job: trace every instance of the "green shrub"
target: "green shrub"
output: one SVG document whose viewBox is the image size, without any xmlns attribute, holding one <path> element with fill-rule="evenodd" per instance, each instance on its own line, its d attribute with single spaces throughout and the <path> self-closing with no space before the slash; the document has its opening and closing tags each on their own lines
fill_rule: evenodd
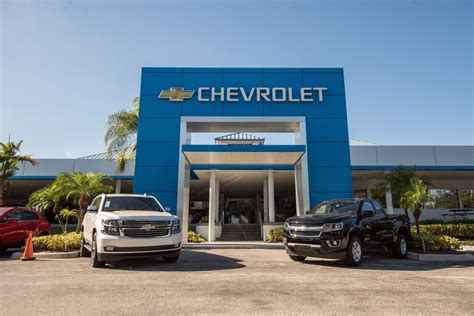
<svg viewBox="0 0 474 316">
<path fill-rule="evenodd" d="M 279 227 L 280 228 L 276 228 L 270 229 L 268 233 L 267 234 L 267 241 L 270 242 L 282 242 L 283 236 L 283 228 Z"/>
<path fill-rule="evenodd" d="M 192 231 L 188 231 L 188 242 L 193 243 L 201 243 L 207 241 L 201 235 L 197 233 Z"/>
<path fill-rule="evenodd" d="M 445 222 L 445 221 L 437 219 L 431 219 L 420 221 L 420 224 L 426 225 L 437 224 L 445 224 L 443 225 L 450 224 L 474 224 L 474 219 L 466 218 L 459 218 L 461 219 L 456 219 L 448 221 Z"/>
<path fill-rule="evenodd" d="M 201 217 L 201 218 L 199 222 L 200 223 L 208 223 L 208 216 L 205 216 Z"/>
<path fill-rule="evenodd" d="M 474 238 L 474 224 L 469 224 L 460 223 L 456 224 L 438 224 L 424 225 L 420 225 L 420 233 L 424 234 L 435 235 L 444 235 L 452 237 L 468 239 L 470 238 Z M 412 232 L 416 231 L 414 225 L 412 228 Z"/>
<path fill-rule="evenodd" d="M 52 235 L 45 236 L 39 237 L 33 237 L 33 246 L 35 251 L 71 251 L 79 249 L 80 243 L 80 238 L 81 240 L 80 234 L 73 232 L 72 233 Z"/>
<path fill-rule="evenodd" d="M 459 249 L 460 247 L 460 241 L 455 238 L 443 235 L 434 235 L 423 233 L 421 235 L 413 234 L 412 235 L 409 243 L 410 249 L 415 250 L 423 251 L 423 245 L 422 241 L 421 236 L 423 236 L 424 243 L 425 245 L 426 251 L 443 251 Z"/>
</svg>

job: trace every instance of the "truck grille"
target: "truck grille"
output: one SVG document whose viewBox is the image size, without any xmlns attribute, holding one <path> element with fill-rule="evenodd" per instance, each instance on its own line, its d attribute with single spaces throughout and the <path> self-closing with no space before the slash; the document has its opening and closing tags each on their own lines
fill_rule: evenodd
<svg viewBox="0 0 474 316">
<path fill-rule="evenodd" d="M 123 227 L 131 228 L 142 227 L 146 225 L 161 226 L 168 226 L 171 224 L 170 221 L 146 221 L 130 220 L 126 220 L 128 221 L 123 221 L 122 224 Z"/>
<path fill-rule="evenodd" d="M 296 237 L 300 236 L 303 237 L 317 237 L 321 236 L 322 232 L 322 226 L 318 225 L 296 224 L 292 224 L 290 227 L 290 234 Z"/>
<path fill-rule="evenodd" d="M 139 221 L 129 220 L 127 221 L 123 221 L 120 228 L 124 237 L 147 238 L 158 237 L 162 237 L 169 236 L 171 227 L 171 221 Z"/>
<path fill-rule="evenodd" d="M 296 237 L 300 236 L 305 237 L 317 237 L 321 236 L 322 231 L 291 231 L 291 234 Z"/>
<path fill-rule="evenodd" d="M 130 229 L 122 228 L 123 232 L 123 235 L 126 237 L 145 238 L 150 237 L 161 237 L 168 236 L 171 229 L 167 228 L 163 228 L 147 230 L 141 229 Z"/>
</svg>

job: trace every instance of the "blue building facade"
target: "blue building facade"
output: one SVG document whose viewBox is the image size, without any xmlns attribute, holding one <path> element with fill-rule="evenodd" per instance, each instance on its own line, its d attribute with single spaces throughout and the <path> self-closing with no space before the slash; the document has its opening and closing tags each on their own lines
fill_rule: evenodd
<svg viewBox="0 0 474 316">
<path fill-rule="evenodd" d="M 134 183 L 134 192 L 151 194 L 158 197 L 162 203 L 174 213 L 179 207 L 181 197 L 178 193 L 183 183 L 179 181 L 180 173 L 180 161 L 183 157 L 182 122 L 184 118 L 196 117 L 241 119 L 245 117 L 279 120 L 278 118 L 302 118 L 305 124 L 304 139 L 305 151 L 304 155 L 306 163 L 302 165 L 307 176 L 309 200 L 310 207 L 314 207 L 318 202 L 326 199 L 348 197 L 352 197 L 352 179 L 343 70 L 338 68 L 148 68 L 143 68 L 141 82 L 139 124 Z M 215 165 L 209 164 L 210 169 L 220 167 Z M 241 169 L 237 163 L 235 170 Z M 258 97 L 258 91 L 264 93 Z"/>
</svg>

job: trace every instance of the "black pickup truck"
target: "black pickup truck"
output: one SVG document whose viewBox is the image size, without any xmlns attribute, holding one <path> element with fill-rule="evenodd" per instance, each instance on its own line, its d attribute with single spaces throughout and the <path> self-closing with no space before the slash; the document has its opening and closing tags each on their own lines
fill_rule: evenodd
<svg viewBox="0 0 474 316">
<path fill-rule="evenodd" d="M 387 215 L 378 200 L 368 199 L 340 199 L 325 201 L 319 204 L 315 208 L 308 212 L 306 216 L 289 218 L 284 224 L 283 242 L 290 258 L 295 261 L 303 261 L 308 257 L 318 257 L 340 259 L 344 259 L 347 265 L 357 266 L 362 262 L 364 249 L 370 247 L 388 247 L 395 257 L 403 258 L 407 257 L 407 240 L 410 236 L 410 228 L 409 219 L 404 215 Z"/>
</svg>

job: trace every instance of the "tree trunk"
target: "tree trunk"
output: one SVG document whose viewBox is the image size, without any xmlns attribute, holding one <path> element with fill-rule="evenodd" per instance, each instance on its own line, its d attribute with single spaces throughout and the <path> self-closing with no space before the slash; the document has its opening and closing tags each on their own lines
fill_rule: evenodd
<svg viewBox="0 0 474 316">
<path fill-rule="evenodd" d="M 1 181 L 0 184 L 0 207 L 3 206 L 4 189 L 4 181 Z"/>
<path fill-rule="evenodd" d="M 419 225 L 419 219 L 421 215 L 421 210 L 420 208 L 416 208 L 413 212 L 414 217 L 415 219 L 415 223 L 418 236 L 420 234 Z"/>
<path fill-rule="evenodd" d="M 66 231 L 64 225 L 62 221 L 62 218 L 61 218 L 59 210 L 58 211 L 59 206 L 56 202 L 53 207 L 53 211 L 56 216 L 57 216 L 58 220 L 58 221 L 63 232 L 63 235 Z"/>
<path fill-rule="evenodd" d="M 85 211 L 81 206 L 80 209 L 79 216 L 76 229 L 76 233 L 80 233 L 81 231 L 82 223 L 84 218 L 85 212 Z"/>
</svg>

